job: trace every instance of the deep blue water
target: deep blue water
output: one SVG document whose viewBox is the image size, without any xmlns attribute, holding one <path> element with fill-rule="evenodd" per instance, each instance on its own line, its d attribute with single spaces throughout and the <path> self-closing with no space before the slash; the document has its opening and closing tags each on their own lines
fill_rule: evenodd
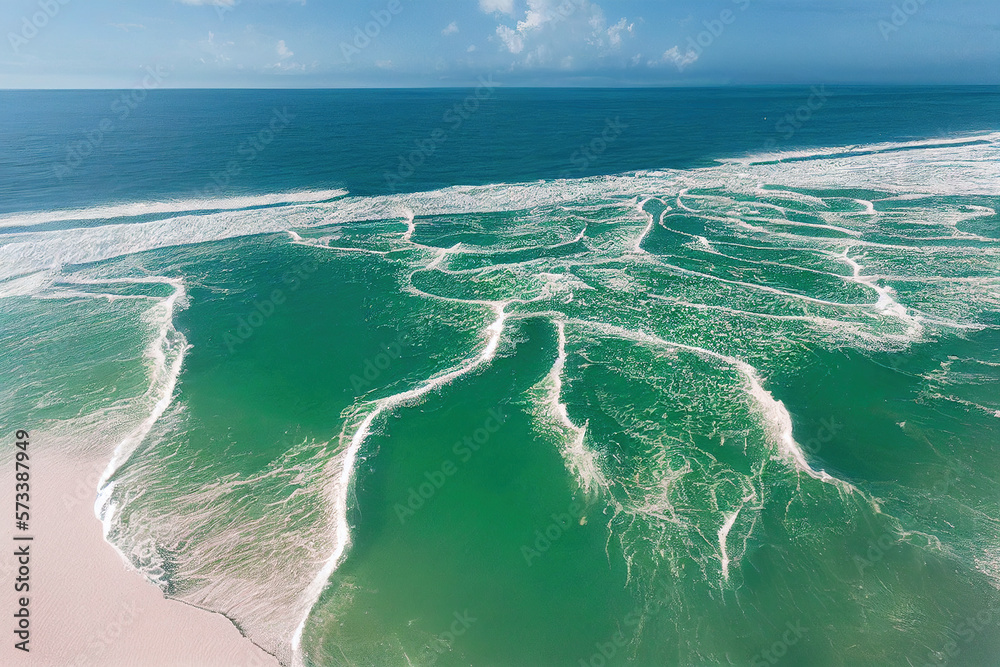
<svg viewBox="0 0 1000 667">
<path fill-rule="evenodd" d="M 156 90 L 141 95 L 130 91 L 0 91 L 0 212 L 87 206 L 110 203 L 335 188 L 342 187 L 357 195 L 429 190 L 456 184 L 479 184 L 611 174 L 654 168 L 691 168 L 772 148 L 785 149 L 918 139 L 996 129 L 1000 121 L 1000 87 L 877 87 L 755 88 L 619 90 L 593 89 L 361 90 Z"/>
</svg>

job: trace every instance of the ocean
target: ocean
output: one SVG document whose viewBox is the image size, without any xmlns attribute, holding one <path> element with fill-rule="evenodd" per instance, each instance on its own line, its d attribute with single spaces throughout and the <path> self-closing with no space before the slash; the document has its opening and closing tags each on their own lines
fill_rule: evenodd
<svg viewBox="0 0 1000 667">
<path fill-rule="evenodd" d="M 603 667 L 607 665 L 995 665 L 1000 654 L 1000 93 L 996 87 L 808 87 L 627 90 L 505 89 L 485 76 L 476 90 L 302 90 L 2 91 L 0 99 L 0 423 L 31 430 L 44 446 L 99 461 L 85 494 L 118 553 L 172 598 L 225 614 L 243 634 L 287 665 L 461 665 Z"/>
</svg>

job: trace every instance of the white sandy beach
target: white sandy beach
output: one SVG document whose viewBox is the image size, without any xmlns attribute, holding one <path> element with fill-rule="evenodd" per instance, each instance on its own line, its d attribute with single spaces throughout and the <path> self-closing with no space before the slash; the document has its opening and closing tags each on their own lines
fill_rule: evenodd
<svg viewBox="0 0 1000 667">
<path fill-rule="evenodd" d="M 22 542 L 14 542 L 13 510 L 3 524 L 3 545 L 0 551 L 0 585 L 6 593 L 0 597 L 0 614 L 5 620 L 0 665 L 18 666 L 89 667 L 233 666 L 278 667 L 278 661 L 243 637 L 234 625 L 221 615 L 165 598 L 159 589 L 126 565 L 114 548 L 103 540 L 102 527 L 93 512 L 94 497 L 93 476 L 106 462 L 75 460 L 48 450 L 33 439 L 31 457 L 31 499 L 30 548 L 30 654 L 14 648 L 17 638 L 13 633 L 19 596 L 13 588 L 17 574 L 14 551 Z M 0 473 L 0 493 L 4 494 L 12 511 L 14 503 L 13 462 L 9 462 Z"/>
</svg>

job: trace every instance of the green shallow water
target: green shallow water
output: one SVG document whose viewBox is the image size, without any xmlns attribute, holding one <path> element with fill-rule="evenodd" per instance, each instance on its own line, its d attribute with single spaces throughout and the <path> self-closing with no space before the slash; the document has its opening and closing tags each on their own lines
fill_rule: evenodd
<svg viewBox="0 0 1000 667">
<path fill-rule="evenodd" d="M 156 244 L 160 221 L 85 230 L 68 244 L 131 249 L 87 254 L 33 294 L 0 299 L 0 317 L 50 336 L 45 352 L 63 360 L 56 374 L 41 357 L 25 356 L 22 387 L 6 389 L 11 419 L 29 419 L 54 435 L 85 425 L 96 441 L 117 449 L 97 504 L 111 540 L 168 595 L 225 613 L 246 635 L 290 665 L 858 665 L 993 665 L 1000 654 L 1000 467 L 995 452 L 1000 433 L 1000 254 L 989 168 L 978 145 L 877 158 L 894 187 L 864 187 L 850 158 L 830 159 L 820 167 L 770 165 L 456 191 L 188 216 L 189 244 Z M 926 195 L 927 175 L 944 158 L 967 160 L 955 192 Z M 115 376 L 115 391 L 93 393 Z"/>
<path fill-rule="evenodd" d="M 551 327 L 529 319 L 510 332 L 519 340 L 510 357 L 496 360 L 489 369 L 458 382 L 418 405 L 395 412 L 371 446 L 377 448 L 359 472 L 354 546 L 314 614 L 308 633 L 317 638 L 317 653 L 310 658 L 319 665 L 344 659 L 392 664 L 403 654 L 427 664 L 466 664 L 485 654 L 498 663 L 555 662 L 588 645 L 588 639 L 612 633 L 615 615 L 629 610 L 624 568 L 606 555 L 605 505 L 569 484 L 559 452 L 534 429 L 526 392 L 550 370 L 554 343 Z"/>
</svg>

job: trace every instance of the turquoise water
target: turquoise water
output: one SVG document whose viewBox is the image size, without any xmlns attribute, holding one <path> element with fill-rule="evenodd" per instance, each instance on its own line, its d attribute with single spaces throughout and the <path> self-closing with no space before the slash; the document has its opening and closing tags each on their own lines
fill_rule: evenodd
<svg viewBox="0 0 1000 667">
<path fill-rule="evenodd" d="M 1000 136 L 995 131 L 997 95 L 977 91 L 929 93 L 893 136 L 855 142 L 839 124 L 858 113 L 874 128 L 896 97 L 866 92 L 869 111 L 858 111 L 856 90 L 793 146 L 688 149 L 707 164 L 651 170 L 620 155 L 579 178 L 559 178 L 562 160 L 544 158 L 544 146 L 579 144 L 537 134 L 541 156 L 484 185 L 490 167 L 471 166 L 468 181 L 430 163 L 422 179 L 448 187 L 353 193 L 350 173 L 337 182 L 305 176 L 293 195 L 262 187 L 185 200 L 159 183 L 146 198 L 81 201 L 88 169 L 60 191 L 60 205 L 41 210 L 35 190 L 8 200 L 0 220 L 0 370 L 21 380 L 0 389 L 2 422 L 31 426 L 55 446 L 102 461 L 95 506 L 111 542 L 169 596 L 225 613 L 248 637 L 290 665 L 993 665 L 1000 654 L 1000 465 L 995 454 L 1000 426 Z M 723 95 L 759 108 L 782 107 L 802 91 L 715 91 L 677 99 L 680 121 Z M 979 131 L 946 136 L 920 130 L 951 93 Z M 644 118 L 632 122 L 652 146 L 683 142 Z M 535 112 L 523 90 L 491 107 Z M 474 135 L 457 134 L 453 152 L 473 151 Z M 281 156 L 260 170 L 291 170 Z M 142 190 L 142 174 L 120 188 Z"/>
</svg>

